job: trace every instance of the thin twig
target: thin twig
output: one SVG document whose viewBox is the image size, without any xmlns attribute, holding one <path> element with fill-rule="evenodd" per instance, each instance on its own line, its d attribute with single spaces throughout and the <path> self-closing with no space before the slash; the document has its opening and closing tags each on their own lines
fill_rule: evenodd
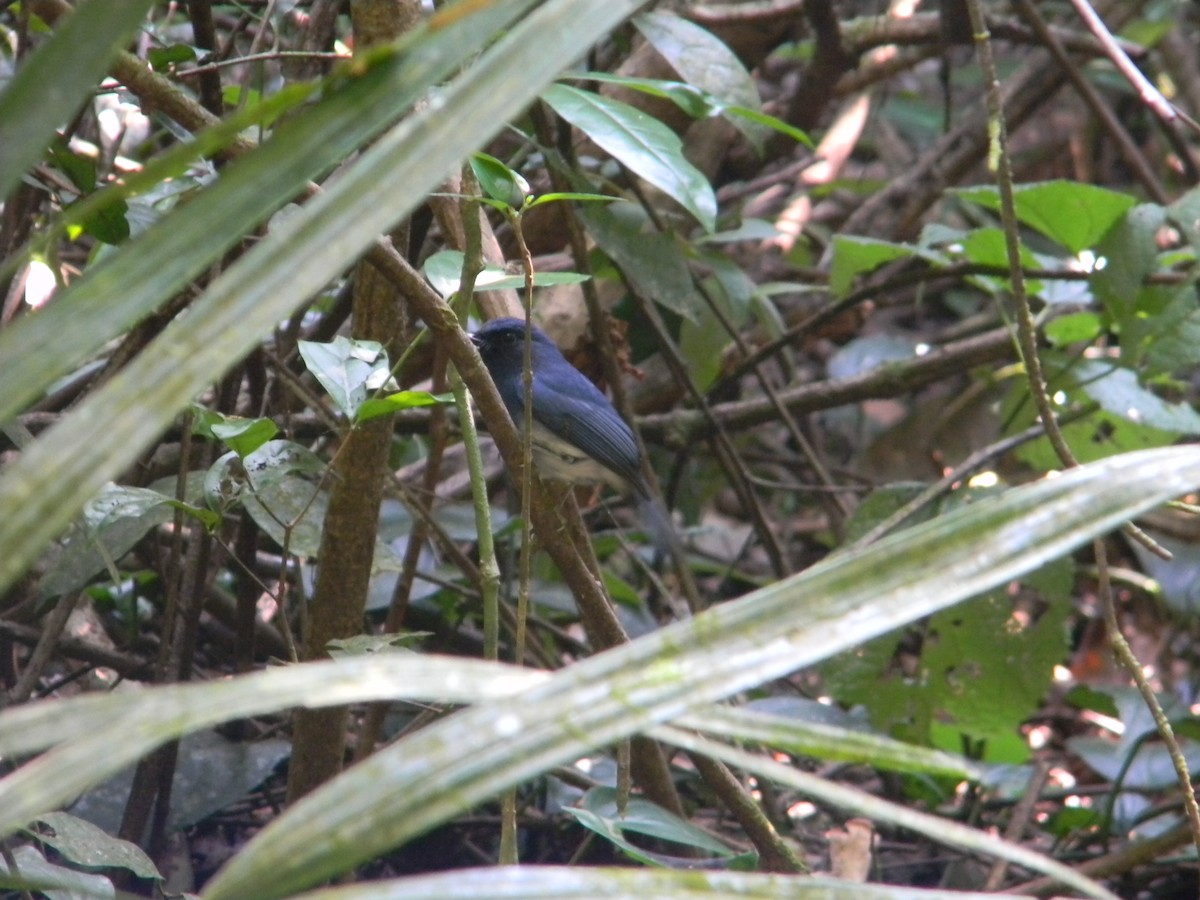
<svg viewBox="0 0 1200 900">
<path fill-rule="evenodd" d="M 1187 761 L 1179 745 L 1170 722 L 1147 679 L 1139 662 L 1121 631 L 1108 572 L 1106 549 L 1102 539 L 1097 538 L 1093 543 L 1099 578 L 1098 582 L 1109 644 L 1117 659 L 1133 680 L 1147 707 L 1151 711 L 1156 727 L 1170 758 L 1182 791 L 1183 801 L 1194 845 L 1200 852 L 1200 810 L 1192 784 Z"/>
<path fill-rule="evenodd" d="M 192 68 L 176 70 L 174 74 L 178 77 L 191 77 L 233 66 L 249 63 L 291 58 L 339 60 L 349 59 L 349 55 L 333 52 L 297 51 L 269 51 L 202 64 Z"/>
<path fill-rule="evenodd" d="M 1048 438 L 1064 465 L 1070 467 L 1079 465 L 1058 426 L 1048 393 L 1037 350 L 1036 329 L 1022 273 L 1013 183 L 999 83 L 991 50 L 991 44 L 980 0 L 967 0 L 979 58 L 983 71 L 988 110 L 990 146 L 989 166 L 995 173 L 1001 204 L 1001 217 L 1016 313 L 1018 339 L 1032 396 Z M 1098 539 L 1094 542 L 1102 592 L 1109 594 L 1105 607 L 1109 641 L 1114 653 L 1137 686 L 1158 727 L 1158 731 L 1175 765 L 1192 829 L 1194 843 L 1200 850 L 1200 815 L 1186 762 L 1165 714 L 1144 676 L 1139 663 L 1121 634 L 1109 592 L 1103 543 Z M 1094 11 L 1082 0 L 1072 0 L 1078 9 L 1083 4 L 1094 17 Z"/>
</svg>

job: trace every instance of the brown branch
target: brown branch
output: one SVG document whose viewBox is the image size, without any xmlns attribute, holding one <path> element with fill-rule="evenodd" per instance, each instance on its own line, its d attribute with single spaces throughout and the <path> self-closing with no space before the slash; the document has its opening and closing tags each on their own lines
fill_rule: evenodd
<svg viewBox="0 0 1200 900">
<path fill-rule="evenodd" d="M 303 660 L 325 659 L 329 642 L 362 633 L 392 438 L 392 415 L 386 415 L 353 426 L 329 465 L 329 502 L 321 533 L 316 581 L 310 606 L 310 627 L 304 641 Z M 288 780 L 288 802 L 293 802 L 341 772 L 345 756 L 349 706 L 337 706 L 318 709 L 297 709 L 294 718 L 293 750 Z M 375 342 L 392 348 L 400 334 L 403 293 L 365 260 L 355 266 L 353 281 L 352 337 Z M 356 0 L 351 9 L 358 51 L 392 41 L 415 26 L 420 12 L 414 0 Z"/>
<path fill-rule="evenodd" d="M 988 365 L 1015 358 L 1016 353 L 1011 333 L 1001 328 L 970 338 L 948 344 L 925 355 L 883 365 L 864 373 L 847 378 L 798 385 L 779 392 L 779 400 L 794 414 L 803 414 L 873 399 L 900 396 L 952 375 L 961 373 L 971 366 Z M 674 447 L 684 447 L 707 436 L 711 427 L 703 414 L 694 410 L 680 410 L 640 417 L 639 426 L 648 437 Z M 711 406 L 711 413 L 716 424 L 733 431 L 751 428 L 774 420 L 775 409 L 765 397 Z"/>
</svg>

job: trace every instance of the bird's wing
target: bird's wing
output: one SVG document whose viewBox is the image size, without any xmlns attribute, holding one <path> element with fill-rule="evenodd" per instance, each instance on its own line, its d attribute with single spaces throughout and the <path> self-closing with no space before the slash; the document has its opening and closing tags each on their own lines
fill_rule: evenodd
<svg viewBox="0 0 1200 900">
<path fill-rule="evenodd" d="M 560 389 L 535 376 L 533 387 L 534 420 L 579 449 L 637 487 L 641 482 L 638 446 L 631 430 L 600 391 L 584 376 L 572 368 L 578 379 L 570 378 Z"/>
</svg>

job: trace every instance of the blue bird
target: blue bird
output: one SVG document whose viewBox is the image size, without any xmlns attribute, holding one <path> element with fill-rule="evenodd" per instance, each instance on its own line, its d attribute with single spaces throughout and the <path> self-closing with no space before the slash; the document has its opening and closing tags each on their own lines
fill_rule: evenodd
<svg viewBox="0 0 1200 900">
<path fill-rule="evenodd" d="M 622 492 L 633 491 L 641 505 L 651 497 L 641 473 L 641 454 L 633 432 L 604 394 L 563 357 L 557 346 L 539 329 L 533 326 L 531 347 L 533 427 L 531 442 L 535 465 L 542 477 L 574 484 L 607 484 Z M 525 323 L 518 318 L 498 318 L 483 325 L 471 336 L 511 416 L 519 429 L 523 422 L 525 396 L 523 374 Z"/>
</svg>

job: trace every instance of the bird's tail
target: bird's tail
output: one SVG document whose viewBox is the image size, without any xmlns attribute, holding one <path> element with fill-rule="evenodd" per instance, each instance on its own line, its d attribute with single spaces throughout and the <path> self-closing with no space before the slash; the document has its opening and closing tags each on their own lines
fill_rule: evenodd
<svg viewBox="0 0 1200 900">
<path fill-rule="evenodd" d="M 660 501 L 645 490 L 636 491 L 638 513 L 646 532 L 654 546 L 658 557 L 669 559 L 672 565 L 681 575 L 686 562 L 682 541 L 669 513 Z"/>
</svg>

